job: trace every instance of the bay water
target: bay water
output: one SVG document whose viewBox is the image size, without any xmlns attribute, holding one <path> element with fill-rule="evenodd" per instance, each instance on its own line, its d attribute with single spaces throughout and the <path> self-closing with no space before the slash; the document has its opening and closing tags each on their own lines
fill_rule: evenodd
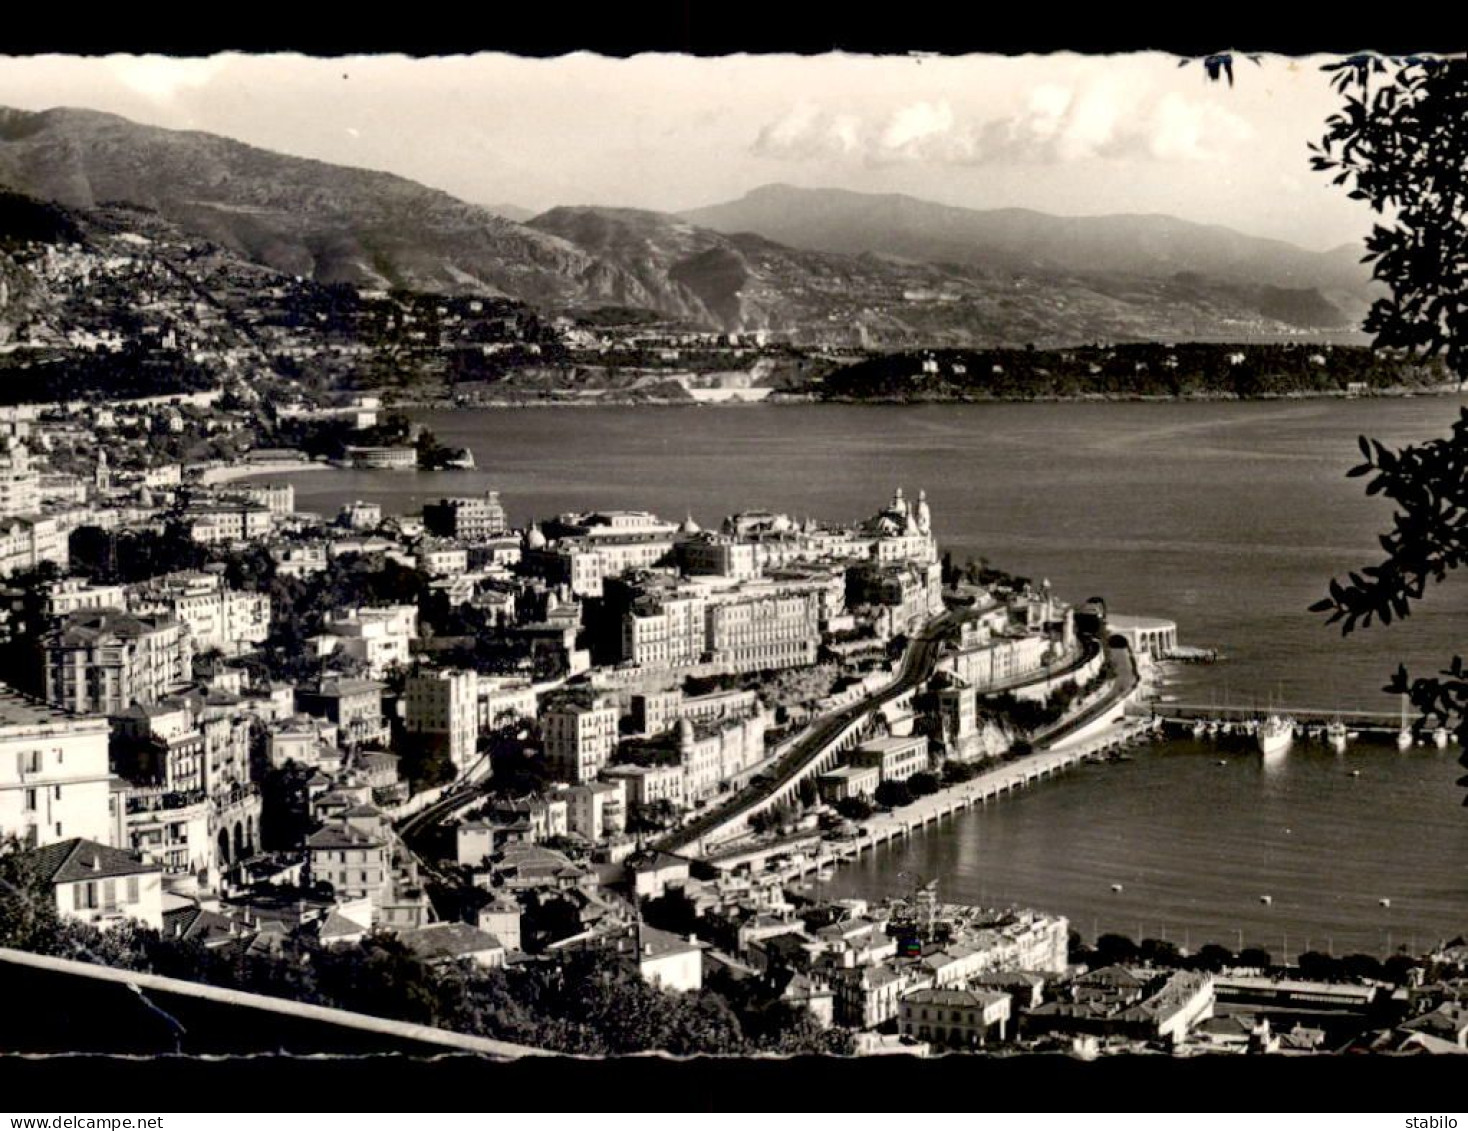
<svg viewBox="0 0 1468 1131">
<path fill-rule="evenodd" d="M 890 406 L 626 407 L 415 412 L 444 443 L 471 447 L 478 469 L 429 473 L 334 471 L 294 475 L 298 509 L 328 512 L 359 497 L 404 514 L 437 497 L 496 488 L 516 525 L 569 510 L 630 507 L 715 528 L 726 514 L 759 507 L 842 522 L 871 515 L 901 485 L 910 498 L 926 489 L 941 547 L 1050 584 L 1072 602 L 1102 596 L 1112 611 L 1172 618 L 1183 643 L 1219 649 L 1223 661 L 1175 669 L 1165 693 L 1185 702 L 1396 712 L 1398 703 L 1380 690 L 1399 661 L 1415 675 L 1433 673 L 1463 648 L 1468 588 L 1459 577 L 1434 588 L 1407 621 L 1343 636 L 1307 610 L 1332 577 L 1377 561 L 1392 509 L 1344 473 L 1360 460 L 1359 434 L 1394 445 L 1445 435 L 1465 402 L 1453 397 L 1233 403 L 1101 403 Z M 1343 755 L 1300 742 L 1276 764 L 1245 750 L 1177 740 L 1140 749 L 1133 762 L 1085 767 L 864 857 L 826 885 L 832 895 L 887 895 L 936 876 L 945 899 L 1033 906 L 1067 915 L 1081 932 L 1143 933 L 1190 944 L 1260 945 L 1275 952 L 1419 949 L 1468 929 L 1468 826 L 1455 751 L 1356 743 Z"/>
</svg>

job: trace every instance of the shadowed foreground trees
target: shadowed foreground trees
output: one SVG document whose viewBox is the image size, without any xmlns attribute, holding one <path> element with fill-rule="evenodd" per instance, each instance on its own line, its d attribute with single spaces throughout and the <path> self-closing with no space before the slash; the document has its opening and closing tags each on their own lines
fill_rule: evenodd
<svg viewBox="0 0 1468 1131">
<path fill-rule="evenodd" d="M 1440 356 L 1461 383 L 1468 361 L 1468 60 L 1417 58 L 1400 61 L 1360 57 L 1327 66 L 1344 107 L 1332 118 L 1311 162 L 1383 217 L 1367 239 L 1365 260 L 1389 293 L 1375 301 L 1365 325 L 1379 347 L 1431 358 Z M 1393 528 L 1380 538 L 1384 558 L 1329 584 L 1328 596 L 1310 607 L 1346 632 L 1407 618 L 1430 582 L 1441 582 L 1468 559 L 1468 410 L 1464 410 L 1447 437 L 1394 449 L 1363 436 L 1359 441 L 1365 461 L 1348 474 L 1367 479 L 1366 492 L 1394 502 Z M 1401 665 L 1384 690 L 1409 696 L 1425 724 L 1450 726 L 1468 738 L 1468 672 L 1457 655 L 1436 677 L 1411 678 Z"/>
<path fill-rule="evenodd" d="M 536 965 L 520 969 L 485 969 L 468 960 L 430 966 L 392 935 L 373 933 L 358 944 L 308 949 L 289 948 L 246 953 L 232 946 L 209 950 L 195 940 L 178 940 L 129 922 L 105 931 L 58 916 L 53 895 L 13 839 L 0 846 L 0 946 L 329 1006 L 565 1052 L 598 1055 L 660 1050 L 677 1055 L 835 1052 L 849 1051 L 844 1032 L 825 1032 L 791 1014 L 788 1026 L 775 1025 L 770 1001 L 751 999 L 748 1010 L 737 1011 L 727 998 L 711 990 L 673 994 L 648 985 L 630 962 L 604 952 L 572 953 L 557 965 Z"/>
</svg>

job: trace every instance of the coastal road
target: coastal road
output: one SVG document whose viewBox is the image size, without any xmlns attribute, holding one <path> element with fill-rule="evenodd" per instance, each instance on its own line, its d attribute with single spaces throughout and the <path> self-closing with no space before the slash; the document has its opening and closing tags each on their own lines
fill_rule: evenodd
<svg viewBox="0 0 1468 1131">
<path fill-rule="evenodd" d="M 825 716 L 772 767 L 762 775 L 765 780 L 751 783 L 720 805 L 657 841 L 655 846 L 664 851 L 675 852 L 697 842 L 710 831 L 747 809 L 777 793 L 814 760 L 822 756 L 838 734 L 855 719 L 876 709 L 926 681 L 933 673 L 943 641 L 959 622 L 958 616 L 951 610 L 932 620 L 908 647 L 897 679 L 883 691 Z"/>
</svg>

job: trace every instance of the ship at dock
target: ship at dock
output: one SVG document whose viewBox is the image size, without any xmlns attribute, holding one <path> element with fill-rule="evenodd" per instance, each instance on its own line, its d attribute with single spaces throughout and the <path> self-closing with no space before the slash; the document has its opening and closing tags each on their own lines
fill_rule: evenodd
<svg viewBox="0 0 1468 1131">
<path fill-rule="evenodd" d="M 1284 753 L 1290 746 L 1293 740 L 1294 726 L 1293 720 L 1280 714 L 1271 714 L 1258 725 L 1255 735 L 1260 751 L 1266 758 Z"/>
</svg>

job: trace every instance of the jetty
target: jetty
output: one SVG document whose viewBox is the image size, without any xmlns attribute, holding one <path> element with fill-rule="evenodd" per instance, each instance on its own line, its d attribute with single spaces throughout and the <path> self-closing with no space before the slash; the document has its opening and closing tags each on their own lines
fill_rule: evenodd
<svg viewBox="0 0 1468 1131">
<path fill-rule="evenodd" d="M 1189 732 L 1199 723 L 1235 728 L 1257 721 L 1266 714 L 1285 715 L 1309 733 L 1337 721 L 1363 737 L 1393 739 L 1403 726 L 1400 712 L 1345 710 L 1315 706 L 1270 705 L 1267 709 L 1256 706 L 1225 706 L 1210 704 L 1151 701 L 1128 705 L 1127 713 L 1130 717 L 1152 719 L 1162 726 L 1164 732 L 1174 734 Z M 1409 718 L 1408 725 L 1424 740 L 1430 735 L 1431 728 L 1421 726 L 1416 718 Z"/>
<path fill-rule="evenodd" d="M 787 881 L 823 871 L 887 843 L 904 839 L 965 810 L 982 807 L 1020 789 L 1086 763 L 1102 762 L 1156 732 L 1151 720 L 1129 719 L 1094 738 L 1015 758 L 982 771 L 972 779 L 888 812 L 880 812 L 861 822 L 858 834 L 841 840 L 823 839 L 815 832 L 797 833 L 777 840 L 732 847 L 706 855 L 707 862 L 723 871 L 772 869 Z"/>
</svg>

